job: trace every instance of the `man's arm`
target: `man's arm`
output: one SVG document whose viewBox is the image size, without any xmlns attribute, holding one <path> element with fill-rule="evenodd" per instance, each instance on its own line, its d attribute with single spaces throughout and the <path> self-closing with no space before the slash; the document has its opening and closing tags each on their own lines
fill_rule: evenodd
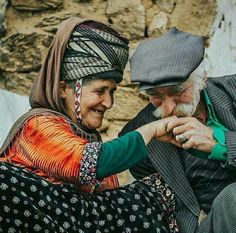
<svg viewBox="0 0 236 233">
<path fill-rule="evenodd" d="M 227 147 L 227 157 L 226 161 L 222 163 L 225 167 L 231 169 L 235 172 L 236 166 L 236 90 L 235 92 L 236 86 L 236 74 L 231 75 L 226 75 L 226 76 L 210 78 L 209 80 L 211 84 L 207 90 L 207 92 L 213 102 L 217 115 L 222 123 L 230 130 L 225 133 L 225 143 Z"/>
</svg>

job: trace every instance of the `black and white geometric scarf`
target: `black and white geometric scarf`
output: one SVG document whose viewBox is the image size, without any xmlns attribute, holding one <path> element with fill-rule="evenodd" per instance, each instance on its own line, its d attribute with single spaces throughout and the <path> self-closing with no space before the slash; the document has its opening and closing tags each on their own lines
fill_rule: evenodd
<svg viewBox="0 0 236 233">
<path fill-rule="evenodd" d="M 128 54 L 129 49 L 127 44 L 119 38 L 107 32 L 93 28 L 85 28 L 77 26 L 71 36 L 65 52 L 62 64 L 61 70 L 61 74 L 62 80 L 76 80 L 75 101 L 75 108 L 78 122 L 82 122 L 80 111 L 80 101 L 83 78 L 94 76 L 96 76 L 102 73 L 111 72 L 112 74 L 110 77 L 118 83 L 122 81 L 124 69 L 128 60 Z"/>
<path fill-rule="evenodd" d="M 62 65 L 61 74 L 64 80 L 75 80 L 90 76 L 96 75 L 100 73 L 108 72 L 112 72 L 112 71 L 120 73 L 120 77 L 117 83 L 119 83 L 122 79 L 124 69 L 128 59 L 128 46 L 121 40 L 115 36 L 109 33 L 97 29 L 89 28 L 85 28 L 77 27 L 74 31 L 67 46 L 64 57 Z"/>
</svg>

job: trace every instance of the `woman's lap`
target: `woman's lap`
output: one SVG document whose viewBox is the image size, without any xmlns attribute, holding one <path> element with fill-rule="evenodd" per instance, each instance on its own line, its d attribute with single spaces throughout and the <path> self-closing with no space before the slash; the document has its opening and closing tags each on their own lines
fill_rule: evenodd
<svg viewBox="0 0 236 233">
<path fill-rule="evenodd" d="M 42 178 L 22 169 L 6 163 L 0 163 L 0 232 L 65 232 L 94 232 L 98 233 L 113 232 L 178 232 L 168 228 L 174 224 L 174 195 L 168 187 L 164 187 L 161 178 L 156 174 L 141 181 L 137 181 L 129 185 L 113 190 L 108 190 L 98 194 L 94 194 L 82 193 L 76 190 L 74 186 L 69 184 L 57 185 L 49 183 Z"/>
</svg>

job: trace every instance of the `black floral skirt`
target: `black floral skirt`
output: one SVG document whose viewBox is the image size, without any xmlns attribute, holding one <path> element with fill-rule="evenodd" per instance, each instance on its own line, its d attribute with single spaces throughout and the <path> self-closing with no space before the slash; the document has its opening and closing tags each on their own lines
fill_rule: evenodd
<svg viewBox="0 0 236 233">
<path fill-rule="evenodd" d="M 59 232 L 100 233 L 108 233 L 112 232 L 123 233 L 136 232 L 143 233 L 147 232 L 164 233 L 172 233 L 179 232 L 175 219 L 175 200 L 173 192 L 158 174 L 154 174 L 144 179 L 116 189 L 104 191 L 98 194 L 83 193 L 76 190 L 74 186 L 70 184 L 62 184 L 58 185 L 49 183 L 42 178 L 23 169 L 7 163 L 0 163 L 0 232 L 8 232 L 12 233 L 27 232 Z"/>
</svg>

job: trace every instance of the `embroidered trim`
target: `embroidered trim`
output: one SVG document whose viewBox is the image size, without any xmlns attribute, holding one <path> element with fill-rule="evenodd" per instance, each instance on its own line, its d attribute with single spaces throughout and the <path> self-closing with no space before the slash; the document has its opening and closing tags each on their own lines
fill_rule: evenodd
<svg viewBox="0 0 236 233">
<path fill-rule="evenodd" d="M 96 173 L 97 161 L 100 151 L 102 144 L 101 142 L 94 142 L 92 143 L 87 143 L 84 148 L 83 153 L 83 157 L 81 161 L 80 173 L 79 175 L 81 184 L 98 185 L 103 181 L 101 180 L 97 180 L 96 177 Z"/>
<path fill-rule="evenodd" d="M 78 122 L 80 122 L 81 124 L 82 120 L 80 109 L 81 94 L 82 84 L 82 79 L 77 79 L 76 82 L 75 98 L 75 105 L 76 115 Z"/>
</svg>

